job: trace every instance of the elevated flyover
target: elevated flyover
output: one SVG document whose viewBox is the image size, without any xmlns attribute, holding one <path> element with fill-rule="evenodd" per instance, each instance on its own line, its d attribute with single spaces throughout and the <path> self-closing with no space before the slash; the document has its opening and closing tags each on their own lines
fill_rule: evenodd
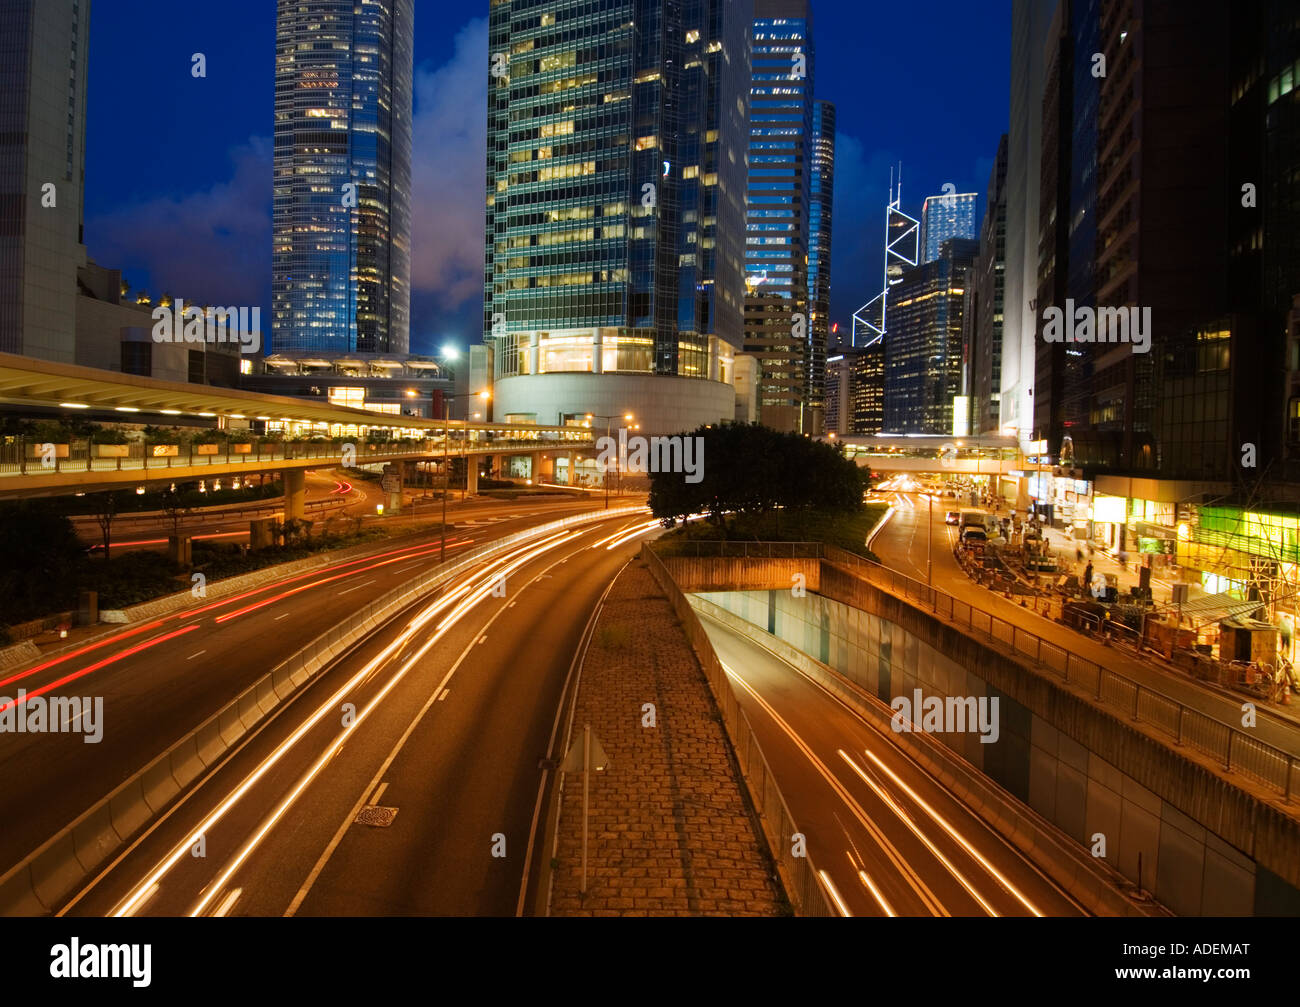
<svg viewBox="0 0 1300 1007">
<path fill-rule="evenodd" d="M 845 455 L 861 466 L 883 473 L 917 473 L 983 475 L 1010 475 L 1050 468 L 1031 461 L 1022 454 L 1016 437 L 988 435 L 973 437 L 883 434 L 871 436 L 847 435 L 829 435 L 822 439 L 830 443 L 843 445 Z"/>
<path fill-rule="evenodd" d="M 586 427 L 468 422 L 382 414 L 310 400 L 142 377 L 0 353 L 0 413 L 28 418 L 79 417 L 100 422 L 207 427 L 240 434 L 253 422 L 265 423 L 298 440 L 262 444 L 250 430 L 248 443 L 99 445 L 86 438 L 70 438 L 66 444 L 40 443 L 17 436 L 0 436 L 0 498 L 35 497 L 264 471 L 284 471 L 290 491 L 307 468 L 494 455 L 580 451 L 595 448 L 594 433 Z"/>
</svg>

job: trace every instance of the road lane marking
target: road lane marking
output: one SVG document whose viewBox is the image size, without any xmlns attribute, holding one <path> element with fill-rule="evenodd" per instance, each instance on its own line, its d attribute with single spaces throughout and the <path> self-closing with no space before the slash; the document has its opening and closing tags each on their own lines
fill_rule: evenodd
<svg viewBox="0 0 1300 1007">
<path fill-rule="evenodd" d="M 378 786 L 368 802 L 370 806 L 376 805 L 383 794 L 386 790 L 389 784 L 386 780 Z"/>
<path fill-rule="evenodd" d="M 374 583 L 376 579 L 372 579 L 363 583 L 336 593 L 339 595 L 344 595 L 351 592 Z"/>
<path fill-rule="evenodd" d="M 1044 914 L 1025 896 L 990 862 L 983 857 L 966 838 L 959 833 L 946 819 L 873 753 L 864 749 L 864 754 L 938 824 L 975 860 L 1011 894 L 1036 916 L 1041 918 Z M 865 780 L 865 775 L 855 762 L 841 749 L 839 753 Z"/>
<path fill-rule="evenodd" d="M 441 702 L 445 700 L 449 694 L 450 689 L 443 689 L 440 695 L 438 695 L 437 701 Z"/>
<path fill-rule="evenodd" d="M 206 653 L 206 648 L 189 656 L 186 660 L 192 660 Z"/>
<path fill-rule="evenodd" d="M 342 823 L 285 911 L 284 916 L 294 916 L 318 879 L 352 824 L 364 798 L 364 790 L 363 795 Z M 447 684 L 468 656 L 474 645 L 470 644 L 462 652 L 394 745 L 372 780 L 371 785 L 378 782 L 388 770 L 441 691 L 446 691 Z M 570 535 L 562 533 L 541 540 L 546 544 L 559 547 L 581 536 L 580 531 Z M 488 595 L 497 576 L 485 576 L 479 592 L 480 599 Z M 526 553 L 525 558 L 506 570 L 517 569 L 549 549 L 541 549 Z M 438 633 L 415 653 L 408 666 L 423 656 L 442 633 Z M 502 560 L 496 560 L 480 570 L 479 575 L 485 575 L 501 564 Z M 372 701 L 348 730 L 355 728 L 370 710 L 376 701 Z M 502 607 L 489 619 L 484 628 L 488 628 L 505 612 Z M 526 589 L 534 581 L 530 580 L 520 590 Z M 518 556 L 526 548 L 510 555 Z M 472 585 L 473 577 L 466 579 Z M 446 625 L 445 620 L 438 628 Z"/>
<path fill-rule="evenodd" d="M 290 612 L 286 612 L 279 616 L 275 617 L 275 621 L 279 621 L 294 613 Z"/>
<path fill-rule="evenodd" d="M 908 885 L 932 914 L 938 916 L 952 916 L 949 912 L 883 832 L 831 771 L 793 729 L 758 692 L 733 669 L 719 658 L 719 662 L 727 674 L 756 701 L 805 756 L 894 865 L 903 881 Z"/>
</svg>

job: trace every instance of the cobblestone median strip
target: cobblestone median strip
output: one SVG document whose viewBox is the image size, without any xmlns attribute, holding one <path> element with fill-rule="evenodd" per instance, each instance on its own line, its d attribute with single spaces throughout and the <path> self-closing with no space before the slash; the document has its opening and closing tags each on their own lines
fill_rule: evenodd
<svg viewBox="0 0 1300 1007">
<path fill-rule="evenodd" d="M 571 741 L 581 742 L 583 724 L 589 723 L 610 761 L 608 769 L 591 777 L 587 893 L 581 896 L 582 776 L 565 774 L 550 909 L 554 916 L 776 916 L 789 911 L 766 848 L 742 792 L 738 770 L 704 675 L 673 609 L 641 561 L 635 561 L 622 572 L 607 598 L 582 667 Z"/>
</svg>

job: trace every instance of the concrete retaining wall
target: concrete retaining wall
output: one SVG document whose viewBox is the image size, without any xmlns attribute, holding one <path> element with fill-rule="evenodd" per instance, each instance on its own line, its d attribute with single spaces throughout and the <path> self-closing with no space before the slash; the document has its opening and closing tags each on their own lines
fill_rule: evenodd
<svg viewBox="0 0 1300 1007">
<path fill-rule="evenodd" d="M 1002 734 L 997 744 L 980 744 L 977 734 L 937 737 L 1011 794 L 1090 850 L 1104 836 L 1107 862 L 1127 878 L 1142 885 L 1173 911 L 1189 915 L 1241 915 L 1255 913 L 1300 913 L 1300 809 L 1269 798 L 1240 775 L 1227 773 L 1193 750 L 1172 747 L 1141 725 L 1101 708 L 1022 662 L 967 636 L 928 613 L 827 562 L 817 578 L 822 598 L 797 599 L 786 591 L 747 592 L 735 602 L 737 614 L 789 642 L 885 702 L 920 687 L 925 695 L 998 696 Z M 669 559 L 664 562 L 687 590 L 716 590 L 724 571 L 709 577 L 695 565 L 710 561 Z M 749 586 L 743 565 L 756 564 L 755 580 L 765 584 L 771 579 L 762 561 L 729 560 L 730 587 Z"/>
</svg>

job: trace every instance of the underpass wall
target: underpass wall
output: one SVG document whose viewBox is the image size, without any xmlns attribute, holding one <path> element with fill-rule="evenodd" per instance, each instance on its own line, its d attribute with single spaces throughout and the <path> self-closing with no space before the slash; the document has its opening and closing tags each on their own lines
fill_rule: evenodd
<svg viewBox="0 0 1300 1007">
<path fill-rule="evenodd" d="M 816 580 L 821 593 L 797 597 L 788 589 L 720 591 L 721 577 L 683 566 L 680 584 L 826 664 L 885 704 L 918 688 L 926 695 L 998 698 L 999 738 L 985 745 L 977 733 L 935 734 L 936 738 L 1079 843 L 1091 848 L 1104 836 L 1106 861 L 1131 881 L 1139 883 L 1172 911 L 1186 915 L 1300 914 L 1300 823 L 1277 802 L 1265 800 L 1193 752 L 1168 746 L 1122 718 L 1097 707 L 1016 660 L 970 638 L 931 615 L 827 563 Z M 747 562 L 758 566 L 757 579 L 776 581 L 765 561 L 728 560 L 735 585 L 749 586 L 742 566 Z M 678 559 L 664 561 L 676 578 Z"/>
</svg>

